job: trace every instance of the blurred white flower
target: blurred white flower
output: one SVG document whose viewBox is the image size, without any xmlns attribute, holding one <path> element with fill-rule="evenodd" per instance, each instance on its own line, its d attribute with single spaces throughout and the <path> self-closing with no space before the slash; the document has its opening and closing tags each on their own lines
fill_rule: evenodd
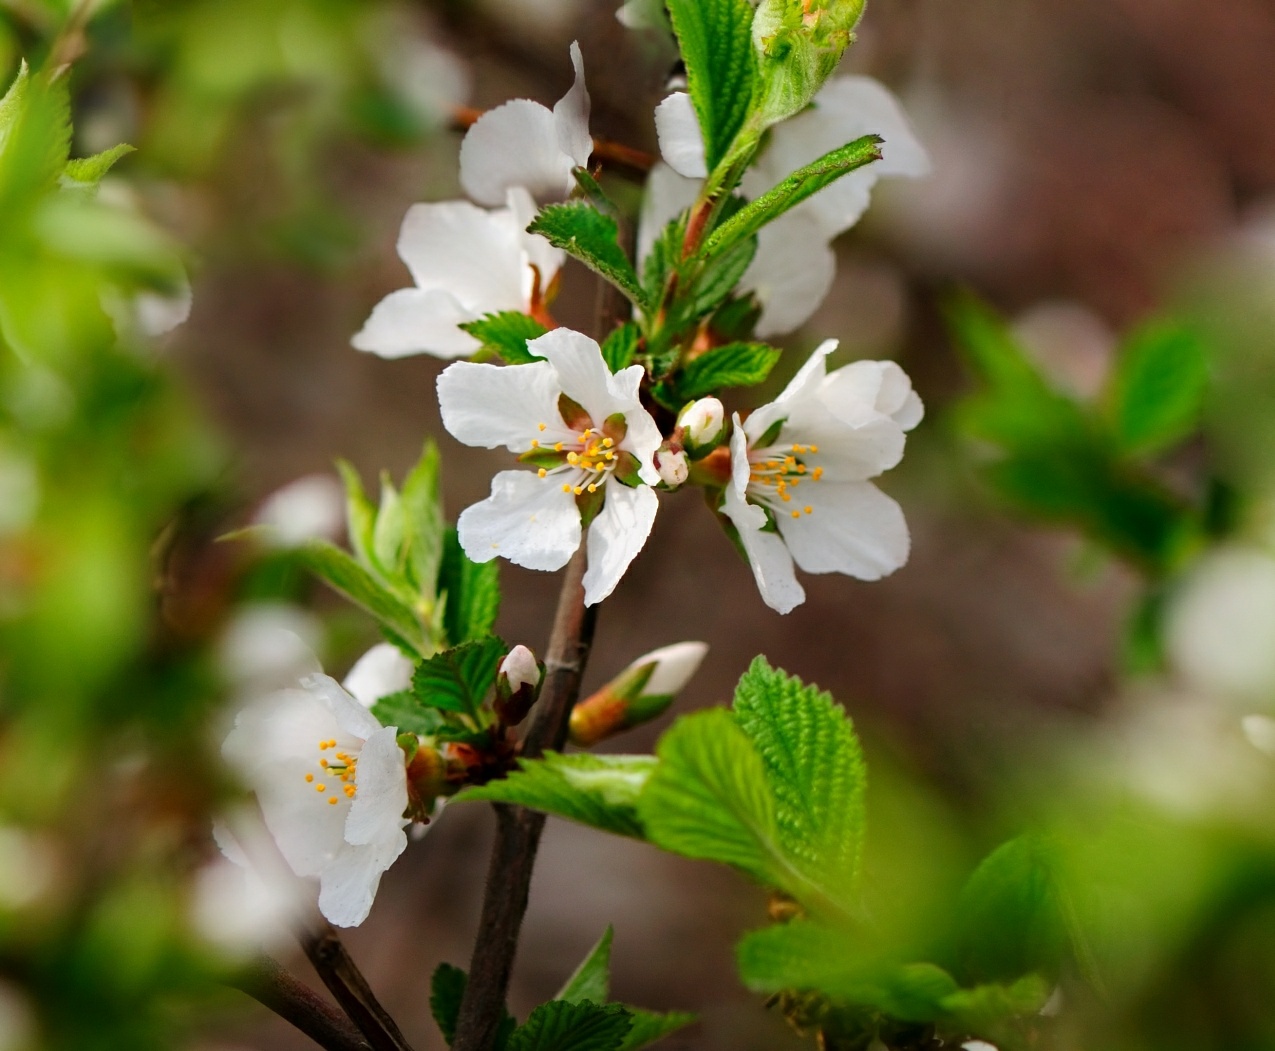
<svg viewBox="0 0 1275 1051">
<path fill-rule="evenodd" d="M 40 1046 L 37 1039 L 37 1023 L 34 1009 L 27 995 L 16 986 L 6 981 L 0 981 L 0 1051 L 23 1051 Z"/>
<path fill-rule="evenodd" d="M 53 841 L 48 837 L 14 825 L 0 825 L 0 910 L 19 910 L 36 905 L 56 892 L 65 874 L 62 860 Z"/>
<path fill-rule="evenodd" d="M 1116 337 L 1108 325 L 1096 313 L 1080 304 L 1063 301 L 1039 303 L 1017 316 L 1012 327 L 1013 334 L 1030 357 L 1058 389 L 1086 399 L 1096 398 L 1107 381 L 1116 348 Z"/>
<path fill-rule="evenodd" d="M 465 362 L 451 364 L 438 379 L 438 391 L 444 427 L 463 444 L 488 448 L 502 446 L 537 465 L 537 469 L 502 471 L 494 477 L 489 498 L 464 510 L 458 521 L 460 542 L 470 560 L 482 563 L 500 556 L 526 568 L 553 571 L 564 566 L 582 542 L 581 504 L 598 498 L 602 504 L 588 531 L 588 568 L 584 578 L 586 604 L 593 605 L 609 595 L 648 537 L 659 501 L 650 486 L 660 481 L 652 458 L 662 439 L 657 426 L 641 404 L 638 391 L 645 370 L 635 365 L 612 375 L 596 342 L 580 333 L 560 328 L 528 342 L 528 349 L 545 361 L 505 367 Z"/>
<path fill-rule="evenodd" d="M 267 853 L 268 848 L 256 842 L 246 849 L 241 838 L 265 837 L 269 834 L 259 827 L 252 836 L 246 831 L 253 826 L 246 820 L 239 820 L 233 833 L 225 823 L 215 827 L 215 838 L 224 855 L 211 860 L 194 873 L 188 912 L 191 925 L 197 935 L 214 951 L 232 958 L 241 958 L 287 945 L 298 922 L 303 905 L 298 880 L 276 870 Z"/>
<path fill-rule="evenodd" d="M 311 474 L 294 480 L 271 493 L 260 505 L 253 519 L 255 525 L 267 527 L 263 534 L 267 541 L 279 547 L 294 547 L 314 538 L 337 540 L 345 530 L 346 500 L 344 489 L 337 478 L 328 474 Z"/>
<path fill-rule="evenodd" d="M 463 104 L 470 95 L 471 77 L 467 65 L 453 53 L 430 40 L 399 31 L 395 27 L 386 33 L 381 47 L 377 49 L 382 76 L 388 85 L 424 124 L 432 126 L 444 124 L 457 106 Z"/>
<path fill-rule="evenodd" d="M 372 647 L 358 659 L 347 674 L 342 683 L 343 688 L 364 706 L 370 708 L 382 698 L 411 688 L 415 664 L 395 646 L 388 643 L 381 643 Z"/>
<path fill-rule="evenodd" d="M 297 606 L 281 603 L 253 603 L 240 608 L 221 633 L 216 650 L 221 673 L 235 691 L 262 691 L 285 686 L 306 675 L 320 672 L 321 668 L 314 654 L 319 649 L 323 633 L 322 624 L 315 615 Z"/>
</svg>

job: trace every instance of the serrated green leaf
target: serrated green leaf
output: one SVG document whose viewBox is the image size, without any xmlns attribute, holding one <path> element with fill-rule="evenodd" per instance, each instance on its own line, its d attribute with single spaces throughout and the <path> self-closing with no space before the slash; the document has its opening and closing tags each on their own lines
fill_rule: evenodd
<svg viewBox="0 0 1275 1051">
<path fill-rule="evenodd" d="M 478 320 L 461 324 L 460 328 L 482 341 L 484 350 L 496 353 L 509 365 L 524 364 L 542 360 L 529 352 L 526 345 L 528 340 L 544 335 L 548 331 L 543 324 L 526 314 L 516 311 L 504 311 L 488 314 Z"/>
<path fill-rule="evenodd" d="M 768 783 L 774 795 L 780 837 L 785 853 L 814 879 L 834 885 L 852 882 L 858 867 L 864 833 L 866 767 L 856 734 L 845 711 L 827 693 L 773 668 L 759 655 L 741 679 L 735 692 L 734 715 L 762 758 Z"/>
<path fill-rule="evenodd" d="M 15 125 L 24 106 L 30 77 L 29 67 L 24 58 L 21 62 L 17 73 L 0 99 L 0 151 L 4 148 L 9 131 Z"/>
<path fill-rule="evenodd" d="M 601 348 L 603 358 L 611 372 L 616 373 L 629 366 L 632 362 L 638 347 L 640 336 L 640 330 L 636 324 L 629 322 L 618 327 L 609 334 Z"/>
<path fill-rule="evenodd" d="M 367 570 L 345 552 L 324 541 L 310 540 L 295 550 L 295 556 L 300 563 L 330 586 L 372 615 L 399 639 L 418 652 L 424 650 L 424 639 L 421 624 L 411 609 L 404 604 Z"/>
<path fill-rule="evenodd" d="M 1037 1016 L 1049 998 L 1052 986 L 1039 975 L 1029 975 L 1011 984 L 987 984 L 960 990 L 943 998 L 940 1004 L 948 1018 L 963 1031 L 983 1036 L 996 1037 L 1001 1026 L 1012 1019 Z"/>
<path fill-rule="evenodd" d="M 619 213 L 618 207 L 607 195 L 600 184 L 585 167 L 575 167 L 571 173 L 584 197 L 598 210 L 613 217 L 618 217 Z"/>
<path fill-rule="evenodd" d="M 119 144 L 111 148 L 85 158 L 73 159 L 67 162 L 63 175 L 65 179 L 87 186 L 96 186 L 121 157 L 135 151 L 135 147 L 128 144 Z"/>
<path fill-rule="evenodd" d="M 720 225 L 707 239 L 702 250 L 703 259 L 719 257 L 801 202 L 838 179 L 881 158 L 881 137 L 874 135 L 867 135 L 829 152 L 812 163 L 792 173 L 774 187 L 743 207 L 732 217 Z"/>
<path fill-rule="evenodd" d="M 576 1003 L 553 1001 L 536 1007 L 525 1023 L 514 1031 L 507 1046 L 507 1051 L 618 1051 L 632 1023 L 627 1010 L 619 1004 L 599 1005 L 586 1000 Z"/>
<path fill-rule="evenodd" d="M 351 464 L 343 460 L 337 460 L 336 465 L 346 491 L 346 510 L 349 543 L 357 559 L 365 565 L 373 565 L 372 553 L 373 537 L 377 511 L 365 494 L 359 474 Z"/>
<path fill-rule="evenodd" d="M 1171 322 L 1155 322 L 1135 331 L 1122 346 L 1110 381 L 1107 399 L 1109 419 L 1119 451 L 1125 455 L 1142 456 L 1162 451 L 1186 438 L 1197 426 L 1208 380 L 1206 352 L 1198 335 L 1184 326 Z"/>
<path fill-rule="evenodd" d="M 587 202 L 577 200 L 544 206 L 527 230 L 532 233 L 538 233 L 610 282 L 636 305 L 645 310 L 646 302 L 636 271 L 618 241 L 618 227 L 615 219 L 599 211 Z"/>
<path fill-rule="evenodd" d="M 508 652 L 506 644 L 499 637 L 489 636 L 482 639 L 464 643 L 429 657 L 418 666 L 413 677 L 413 690 L 422 703 L 427 706 L 477 717 L 484 700 L 494 684 L 498 664 Z"/>
<path fill-rule="evenodd" d="M 404 479 L 400 499 L 403 515 L 404 540 L 409 582 L 419 596 L 433 604 L 443 553 L 446 526 L 441 505 L 439 470 L 440 460 L 437 446 L 428 440 L 419 459 Z"/>
<path fill-rule="evenodd" d="M 673 385 L 678 405 L 685 401 L 716 393 L 724 388 L 753 386 L 764 381 L 783 353 L 777 348 L 759 342 L 737 342 L 714 348 L 691 360 L 677 376 Z"/>
<path fill-rule="evenodd" d="M 757 251 L 757 238 L 749 237 L 739 241 L 711 261 L 697 281 L 691 310 L 693 317 L 700 317 L 713 311 L 731 294 L 749 267 Z"/>
<path fill-rule="evenodd" d="M 406 527 L 401 499 L 387 472 L 382 472 L 380 500 L 376 514 L 372 538 L 372 550 L 373 564 L 388 581 L 397 583 L 403 580 L 406 563 Z"/>
<path fill-rule="evenodd" d="M 447 641 L 453 646 L 489 635 L 499 613 L 501 597 L 498 562 L 476 563 L 468 559 L 460 545 L 455 528 L 450 526 L 445 532 L 443 553 L 438 578 L 439 598 L 444 598 L 443 625 Z"/>
<path fill-rule="evenodd" d="M 371 708 L 372 713 L 383 726 L 394 726 L 400 731 L 429 736 L 437 733 L 445 723 L 438 709 L 426 707 L 412 691 L 403 690 L 389 695 L 378 700 Z"/>
<path fill-rule="evenodd" d="M 703 135 L 707 165 L 710 173 L 725 156 L 747 116 L 752 101 L 756 61 L 751 38 L 753 7 L 747 0 L 668 0 L 667 7 L 687 71 L 688 89 Z"/>
<path fill-rule="evenodd" d="M 654 304 L 659 302 L 670 274 L 676 269 L 681 258 L 681 248 L 685 234 L 685 213 L 666 224 L 652 245 L 643 263 L 642 278 L 643 287 L 650 303 Z"/>
<path fill-rule="evenodd" d="M 610 961 L 614 929 L 609 925 L 599 940 L 553 999 L 574 1003 L 586 1000 L 604 1004 L 609 1000 L 610 984 Z"/>
<path fill-rule="evenodd" d="M 519 768 L 503 779 L 466 789 L 457 796 L 457 800 L 484 800 L 522 805 L 613 833 L 640 839 L 645 835 L 637 811 L 638 798 L 658 763 L 655 757 L 580 753 L 565 755 L 549 752 L 540 759 L 520 761 Z"/>
<path fill-rule="evenodd" d="M 696 1015 L 685 1012 L 675 1012 L 659 1013 L 624 1005 L 630 1014 L 632 1025 L 620 1046 L 619 1051 L 636 1051 L 655 1043 L 697 1021 Z"/>
<path fill-rule="evenodd" d="M 448 1047 L 454 1042 L 456 1026 L 462 1001 L 467 984 L 467 976 L 466 971 L 444 962 L 436 968 L 431 978 L 430 1011 Z"/>
</svg>

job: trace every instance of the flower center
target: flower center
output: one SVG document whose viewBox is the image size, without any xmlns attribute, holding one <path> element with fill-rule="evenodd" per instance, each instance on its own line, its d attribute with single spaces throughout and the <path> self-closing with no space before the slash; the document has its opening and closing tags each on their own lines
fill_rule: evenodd
<svg viewBox="0 0 1275 1051">
<path fill-rule="evenodd" d="M 795 491 L 804 483 L 820 481 L 825 469 L 812 463 L 811 458 L 819 452 L 818 446 L 795 443 L 789 446 L 775 446 L 749 452 L 750 472 L 748 493 L 757 503 L 788 514 L 795 519 L 812 514 L 814 509 L 810 504 L 794 504 Z"/>
<path fill-rule="evenodd" d="M 619 448 L 627 432 L 627 425 L 623 414 L 616 414 L 606 419 L 600 427 L 593 422 L 586 412 L 564 395 L 560 399 L 560 409 L 567 436 L 559 440 L 548 443 L 539 438 L 532 438 L 528 449 L 519 457 L 520 461 L 535 465 L 540 478 L 553 477 L 561 486 L 562 491 L 577 496 L 596 493 L 609 475 L 618 469 L 632 466 L 633 455 Z M 541 422 L 537 425 L 540 433 L 552 430 L 551 434 L 563 435 L 562 426 Z"/>
<path fill-rule="evenodd" d="M 316 771 L 305 773 L 304 780 L 321 796 L 328 795 L 327 803 L 334 806 L 338 804 L 342 795 L 351 800 L 357 795 L 356 775 L 358 756 L 344 751 L 337 751 L 337 740 L 331 739 L 318 741 L 320 756 L 316 763 Z"/>
</svg>

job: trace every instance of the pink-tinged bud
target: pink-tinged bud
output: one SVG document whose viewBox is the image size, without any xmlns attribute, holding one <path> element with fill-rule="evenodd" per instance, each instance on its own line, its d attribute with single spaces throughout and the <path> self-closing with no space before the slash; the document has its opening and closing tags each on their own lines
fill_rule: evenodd
<svg viewBox="0 0 1275 1051">
<path fill-rule="evenodd" d="M 727 420 L 723 404 L 716 397 L 706 397 L 695 401 L 686 406 L 679 415 L 677 425 L 682 430 L 684 444 L 693 458 L 699 458 L 721 443 L 725 435 Z"/>
<path fill-rule="evenodd" d="M 514 647 L 502 661 L 498 669 L 494 707 L 497 715 L 506 726 L 518 725 L 527 714 L 537 698 L 542 678 L 542 669 L 531 650 L 521 644 Z"/>
<path fill-rule="evenodd" d="M 671 449 L 666 442 L 655 454 L 655 465 L 662 481 L 668 488 L 675 489 L 684 484 L 689 476 L 689 463 L 685 452 Z"/>
<path fill-rule="evenodd" d="M 653 719 L 667 710 L 677 695 L 697 670 L 708 650 L 707 644 L 700 642 L 682 642 L 655 650 L 637 659 L 606 686 L 574 707 L 570 719 L 570 739 L 576 745 L 589 746 L 617 733 Z"/>
</svg>

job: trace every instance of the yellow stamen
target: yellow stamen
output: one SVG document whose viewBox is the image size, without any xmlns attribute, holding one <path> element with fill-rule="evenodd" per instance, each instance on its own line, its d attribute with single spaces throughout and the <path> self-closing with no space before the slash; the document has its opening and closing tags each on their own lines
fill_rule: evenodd
<svg viewBox="0 0 1275 1051">
<path fill-rule="evenodd" d="M 330 805 L 335 805 L 338 803 L 338 799 L 335 797 L 331 797 L 327 800 Z"/>
<path fill-rule="evenodd" d="M 804 509 L 806 515 L 812 514 L 813 510 L 812 506 L 807 505 Z"/>
<path fill-rule="evenodd" d="M 822 477 L 824 470 L 822 467 L 816 467 L 812 473 L 812 479 L 817 481 Z"/>
<path fill-rule="evenodd" d="M 603 445 L 607 448 L 611 448 L 614 444 L 613 438 L 607 437 L 603 439 Z"/>
<path fill-rule="evenodd" d="M 314 781 L 314 776 L 312 773 L 308 773 L 304 776 L 307 783 L 310 783 Z"/>
<path fill-rule="evenodd" d="M 597 484 L 590 484 L 588 487 L 588 491 L 591 493 L 596 493 L 598 487 Z"/>
<path fill-rule="evenodd" d="M 561 452 L 563 448 L 564 442 L 557 442 L 554 446 L 554 451 Z"/>
<path fill-rule="evenodd" d="M 354 785 L 345 785 L 344 792 L 348 798 L 353 798 L 357 791 Z"/>
<path fill-rule="evenodd" d="M 533 439 L 531 442 L 531 448 L 534 449 L 539 448 L 540 444 L 538 439 Z"/>
<path fill-rule="evenodd" d="M 562 486 L 562 492 L 566 493 L 571 492 L 572 488 L 569 484 L 564 483 Z"/>
<path fill-rule="evenodd" d="M 544 468 L 540 468 L 538 471 L 538 477 L 543 478 L 547 477 L 547 470 Z"/>
<path fill-rule="evenodd" d="M 583 493 L 583 487 L 577 486 L 572 489 L 574 495 L 578 496 Z"/>
<path fill-rule="evenodd" d="M 316 791 L 320 793 L 326 791 L 326 784 L 320 783 L 315 786 Z"/>
<path fill-rule="evenodd" d="M 547 423 L 542 422 L 538 424 L 538 430 L 542 432 L 547 429 Z"/>
<path fill-rule="evenodd" d="M 795 519 L 800 517 L 801 512 L 799 510 L 795 510 L 791 512 L 791 516 Z"/>
</svg>

